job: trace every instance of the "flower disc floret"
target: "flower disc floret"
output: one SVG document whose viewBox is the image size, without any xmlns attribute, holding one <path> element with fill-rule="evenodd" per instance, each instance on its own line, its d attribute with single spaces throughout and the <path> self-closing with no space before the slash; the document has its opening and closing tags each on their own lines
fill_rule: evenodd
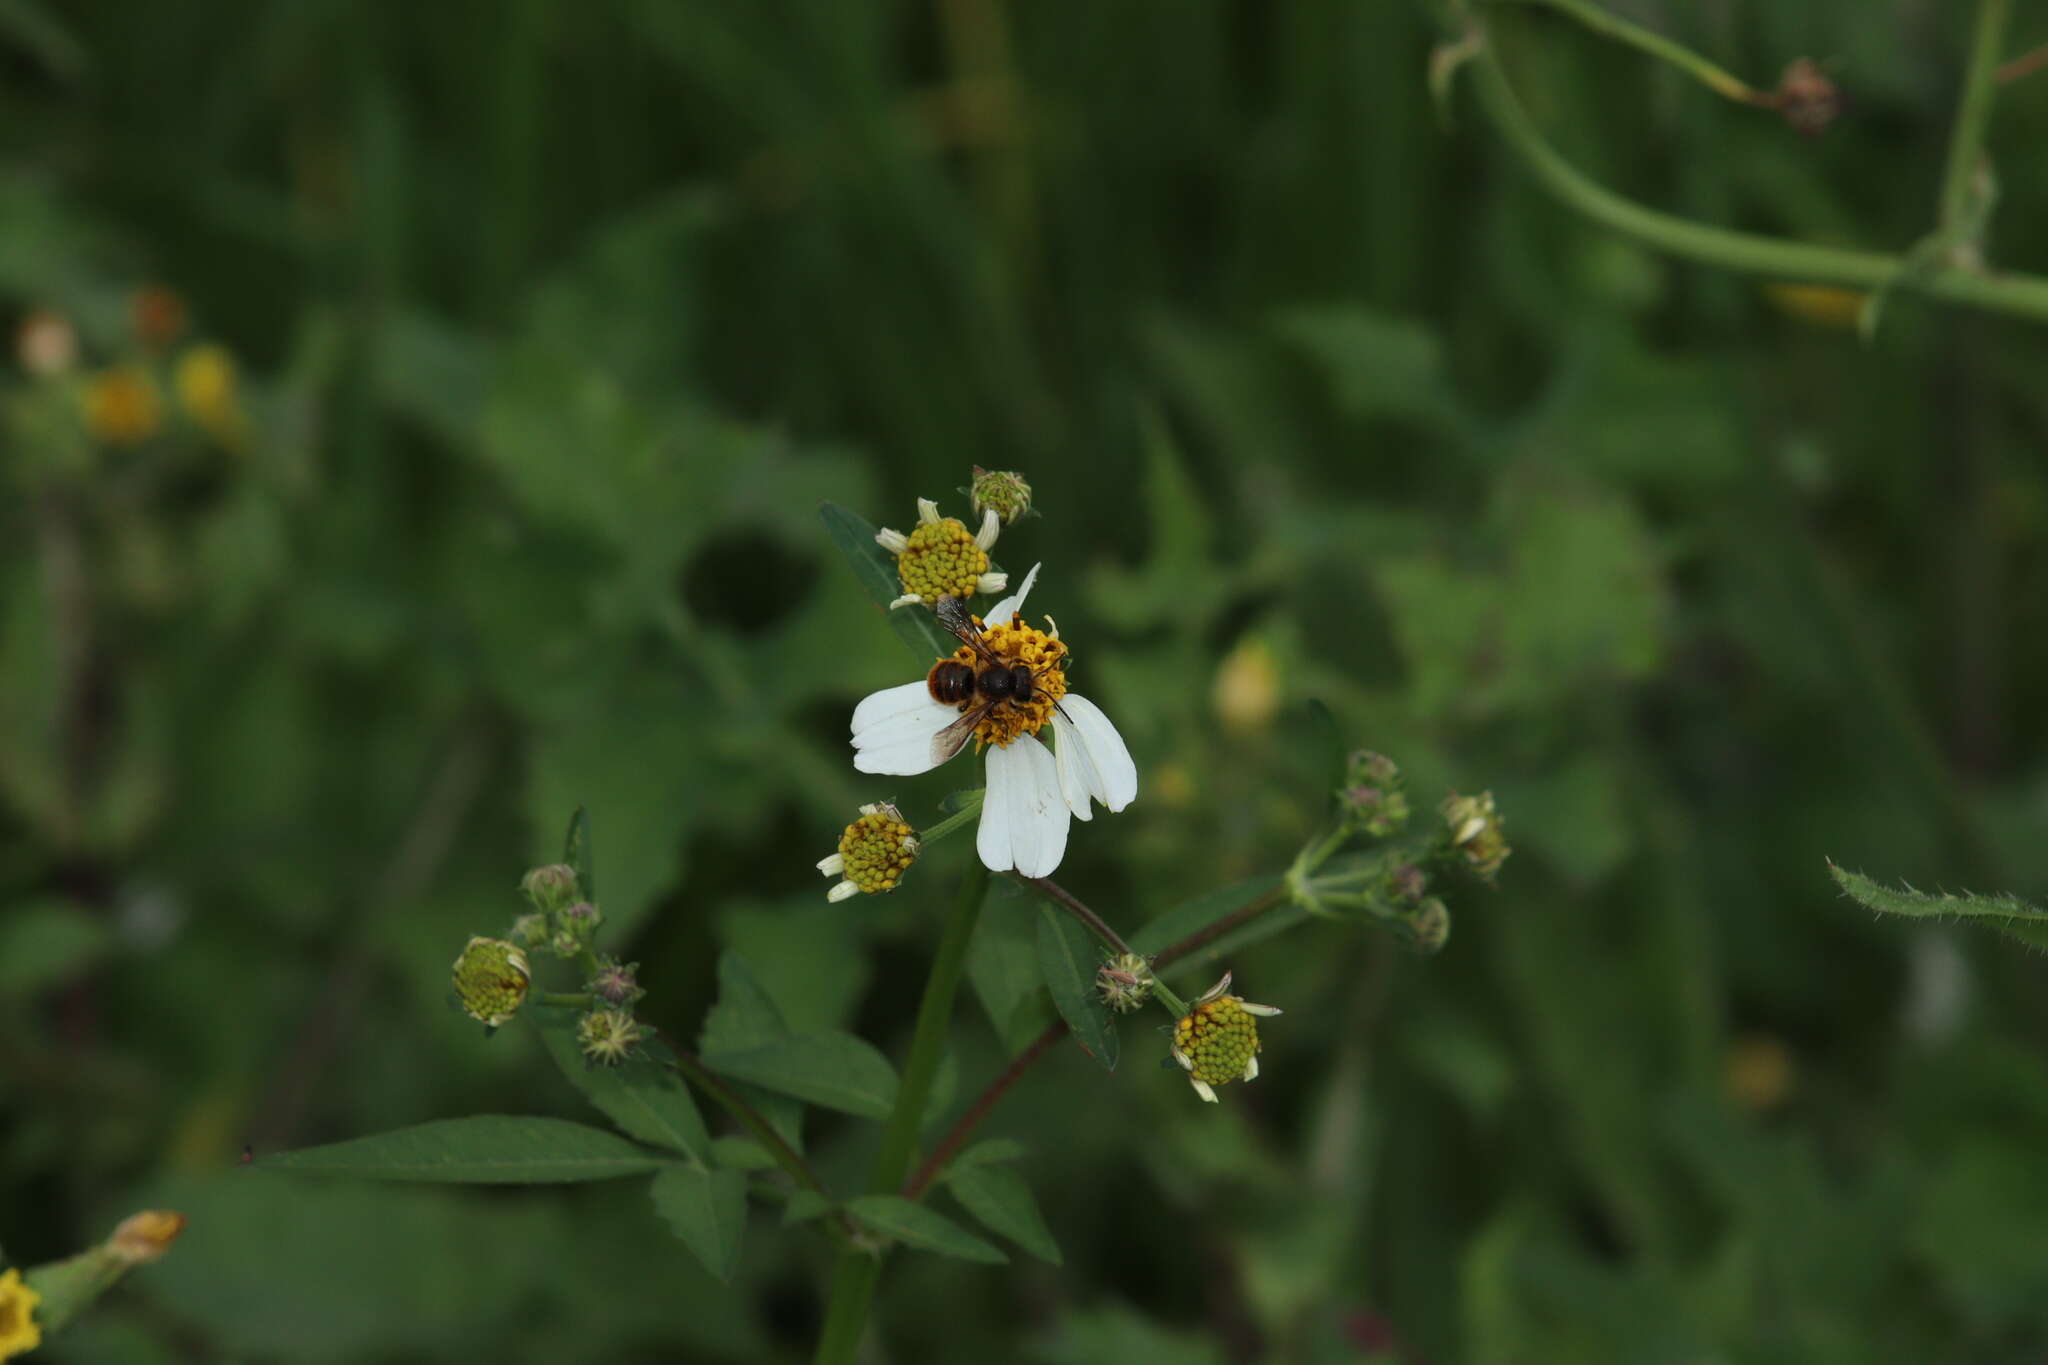
<svg viewBox="0 0 2048 1365">
<path fill-rule="evenodd" d="M 912 828 L 893 805 L 880 803 L 861 806 L 860 817 L 843 829 L 837 852 L 818 863 L 820 873 L 841 878 L 828 893 L 828 899 L 836 901 L 858 894 L 874 894 L 893 890 L 918 856 L 919 843 Z"/>
<path fill-rule="evenodd" d="M 1202 997 L 1174 1025 L 1172 1055 L 1188 1074 L 1192 1086 L 1205 1101 L 1215 1102 L 1214 1087 L 1235 1080 L 1253 1080 L 1258 1074 L 1257 1055 L 1260 1049 L 1256 1019 L 1281 1013 L 1277 1007 L 1253 1004 L 1228 993 L 1231 977 L 1228 973 Z"/>
<path fill-rule="evenodd" d="M 898 577 L 905 592 L 891 603 L 891 608 L 920 603 L 931 605 L 946 596 L 965 597 L 1002 592 L 1008 585 L 1007 575 L 990 569 L 989 553 L 1000 532 L 1000 519 L 993 510 L 984 510 L 978 531 L 971 531 L 959 519 L 940 516 L 935 502 L 920 498 L 918 523 L 909 534 L 885 528 L 876 535 L 876 542 L 896 558 Z"/>
<path fill-rule="evenodd" d="M 1025 625 L 1019 617 L 1013 617 L 994 626 L 983 625 L 982 641 L 993 655 L 1008 665 L 1023 664 L 1034 671 L 1031 699 L 1022 702 L 1012 699 L 990 708 L 975 728 L 977 741 L 984 746 L 1006 747 L 1023 734 L 1034 735 L 1052 719 L 1058 701 L 1067 694 L 1067 682 L 1060 665 L 1067 648 L 1056 635 Z M 965 645 L 951 656 L 954 660 L 979 669 L 983 661 Z M 970 701 L 960 708 L 965 711 L 977 703 Z"/>
<path fill-rule="evenodd" d="M 514 1017 L 524 1001 L 531 978 L 529 962 L 521 948 L 511 942 L 473 936 L 455 963 L 453 980 L 456 994 L 466 1014 L 494 1029 Z"/>
<path fill-rule="evenodd" d="M 0 1360 L 33 1350 L 41 1344 L 41 1330 L 34 1319 L 34 1311 L 41 1303 L 42 1295 L 24 1283 L 19 1269 L 11 1269 L 0 1275 Z"/>
</svg>

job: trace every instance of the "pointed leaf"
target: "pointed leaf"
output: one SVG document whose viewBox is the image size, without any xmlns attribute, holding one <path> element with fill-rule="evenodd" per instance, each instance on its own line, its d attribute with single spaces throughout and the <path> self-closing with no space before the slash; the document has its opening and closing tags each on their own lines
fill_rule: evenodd
<svg viewBox="0 0 2048 1365">
<path fill-rule="evenodd" d="M 716 1072 L 775 1092 L 864 1117 L 887 1118 L 896 1098 L 897 1078 L 887 1059 L 873 1046 L 849 1034 L 832 1032 L 812 1034 L 791 1034 L 756 1047 L 737 1050 L 706 1050 L 702 1061 Z"/>
<path fill-rule="evenodd" d="M 852 512 L 832 502 L 821 503 L 820 513 L 831 539 L 848 560 L 864 592 L 879 606 L 896 632 L 923 665 L 953 652 L 958 643 L 938 625 L 929 609 L 916 605 L 892 610 L 888 605 L 903 593 L 893 558 L 876 543 L 876 528 Z"/>
<path fill-rule="evenodd" d="M 746 1177 L 740 1172 L 702 1169 L 674 1163 L 659 1173 L 651 1183 L 650 1193 L 658 1213 L 710 1273 L 721 1282 L 730 1282 L 740 1252 L 746 1217 Z"/>
<path fill-rule="evenodd" d="M 1844 893 L 1870 909 L 1882 913 L 1916 917 L 1966 917 L 1983 919 L 1990 926 L 2034 947 L 2048 948 L 2048 911 L 2005 893 L 1989 895 L 1923 893 L 1909 888 L 1893 889 L 1859 874 L 1848 871 L 1830 862 L 1828 871 Z"/>
<path fill-rule="evenodd" d="M 945 1179 L 955 1198 L 985 1227 L 1010 1239 L 1038 1258 L 1058 1266 L 1062 1256 L 1023 1176 L 1007 1165 L 984 1163 L 962 1169 L 956 1164 Z"/>
<path fill-rule="evenodd" d="M 812 1220 L 831 1211 L 834 1207 L 833 1201 L 815 1190 L 797 1189 L 791 1193 L 784 1207 L 782 1221 L 785 1227 Z"/>
<path fill-rule="evenodd" d="M 1044 980 L 1037 958 L 1036 923 L 1025 900 L 1025 893 L 1007 878 L 994 878 L 970 943 L 967 968 L 974 990 L 1008 1052 L 1013 1055 L 1025 1049 L 1051 1018 L 1039 993 Z M 1035 1008 L 1024 1008 L 1033 997 L 1039 997 Z"/>
<path fill-rule="evenodd" d="M 1128 937 L 1133 949 L 1142 954 L 1153 954 L 1236 913 L 1281 885 L 1282 878 L 1277 874 L 1262 874 L 1200 895 L 1148 921 Z M 1282 919 L 1284 911 L 1274 910 L 1253 920 L 1253 924 Z M 1202 951 L 1208 951 L 1214 946 L 1205 944 Z M 1218 942 L 1225 941 L 1225 936 L 1219 936 Z"/>
<path fill-rule="evenodd" d="M 594 903 L 597 899 L 589 816 L 586 809 L 579 805 L 572 816 L 565 839 L 563 862 L 576 872 L 581 898 Z"/>
<path fill-rule="evenodd" d="M 721 954 L 718 965 L 719 999 L 706 1016 L 700 1038 L 700 1052 L 706 1053 L 746 1051 L 789 1035 L 789 1029 L 783 1016 L 745 956 L 729 949 Z M 801 1105 L 790 1097 L 741 1083 L 739 1091 L 795 1150 L 802 1151 Z"/>
<path fill-rule="evenodd" d="M 1014 1161 L 1025 1155 L 1027 1150 L 1024 1144 L 1015 1139 L 997 1138 L 975 1143 L 962 1151 L 954 1157 L 948 1167 L 948 1171 L 957 1171 L 987 1164 Z"/>
<path fill-rule="evenodd" d="M 400 1181 L 521 1184 L 603 1180 L 649 1172 L 670 1164 L 667 1157 L 604 1130 L 554 1118 L 487 1115 L 437 1121 L 333 1144 L 270 1155 L 255 1162 L 259 1166 L 317 1174 Z"/>
<path fill-rule="evenodd" d="M 873 1195 L 854 1198 L 846 1206 L 848 1212 L 867 1229 L 913 1247 L 982 1263 L 1004 1263 L 1009 1259 L 1000 1249 L 970 1233 L 938 1212 L 895 1196 Z"/>
<path fill-rule="evenodd" d="M 688 1155 L 696 1165 L 705 1162 L 710 1143 L 707 1129 L 682 1077 L 669 1065 L 667 1049 L 656 1042 L 615 1066 L 591 1066 L 583 1056 L 576 1038 L 577 1012 L 566 1009 L 538 1008 L 528 1010 L 552 1058 L 565 1077 L 628 1135 L 641 1141 Z"/>
<path fill-rule="evenodd" d="M 1042 906 L 1037 938 L 1039 965 L 1054 1003 L 1084 1049 L 1107 1069 L 1114 1071 L 1118 1057 L 1118 1038 L 1111 1012 L 1096 994 L 1094 984 L 1100 957 L 1093 938 L 1079 924 L 1050 906 Z"/>
</svg>

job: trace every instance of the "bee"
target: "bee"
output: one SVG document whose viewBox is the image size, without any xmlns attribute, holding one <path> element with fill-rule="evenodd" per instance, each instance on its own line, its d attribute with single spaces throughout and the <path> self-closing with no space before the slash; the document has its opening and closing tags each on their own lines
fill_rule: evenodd
<svg viewBox="0 0 2048 1365">
<path fill-rule="evenodd" d="M 1026 705 L 1038 694 L 1037 673 L 1028 664 L 1005 662 L 987 646 L 963 598 L 945 595 L 935 605 L 934 614 L 940 624 L 965 644 L 978 660 L 973 665 L 955 658 L 940 659 L 929 671 L 926 682 L 931 696 L 938 702 L 963 708 L 962 715 L 934 736 L 930 755 L 934 766 L 952 759 L 975 733 L 981 720 L 997 705 Z"/>
</svg>

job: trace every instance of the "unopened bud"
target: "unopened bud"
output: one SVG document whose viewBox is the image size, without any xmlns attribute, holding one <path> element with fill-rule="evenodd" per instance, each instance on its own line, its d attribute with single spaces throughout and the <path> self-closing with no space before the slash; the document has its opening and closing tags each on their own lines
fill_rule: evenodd
<svg viewBox="0 0 2048 1365">
<path fill-rule="evenodd" d="M 162 1257 L 186 1226 L 187 1218 L 179 1212 L 161 1210 L 145 1210 L 132 1215 L 119 1225 L 106 1244 L 110 1253 L 125 1265 L 132 1266 L 150 1263 Z"/>
<path fill-rule="evenodd" d="M 1338 799 L 1348 818 L 1356 828 L 1373 837 L 1384 837 L 1396 832 L 1404 826 L 1411 813 L 1405 794 L 1399 790 L 1360 783 L 1347 786 L 1338 793 Z"/>
<path fill-rule="evenodd" d="M 66 373 L 76 364 L 78 350 L 76 331 L 66 317 L 49 310 L 41 309 L 31 313 L 20 323 L 16 337 L 16 354 L 22 368 L 31 374 L 46 378 Z"/>
<path fill-rule="evenodd" d="M 1793 129 L 1809 137 L 1821 134 L 1843 111 L 1845 100 L 1840 90 L 1816 62 L 1802 56 L 1789 64 L 1782 73 L 1778 88 L 1766 99 L 1769 105 L 1777 109 Z"/>
<path fill-rule="evenodd" d="M 1010 524 L 1031 509 L 1031 488 L 1020 473 L 1013 471 L 989 471 L 975 465 L 970 493 L 974 513 L 978 517 L 986 510 L 993 510 L 1003 524 Z"/>
<path fill-rule="evenodd" d="M 1116 1012 L 1127 1013 L 1139 1009 L 1150 995 L 1155 979 L 1149 959 L 1137 954 L 1125 953 L 1102 965 L 1097 971 L 1096 988 L 1104 1003 Z"/>
<path fill-rule="evenodd" d="M 1476 875 L 1489 882 L 1493 881 L 1501 865 L 1512 851 L 1504 836 L 1502 820 L 1496 809 L 1491 791 L 1472 796 L 1453 795 L 1444 801 L 1440 810 L 1446 823 L 1450 844 Z"/>
<path fill-rule="evenodd" d="M 613 958 L 599 958 L 599 971 L 589 983 L 590 990 L 598 997 L 613 1006 L 628 1006 L 647 994 L 637 983 L 637 963 L 624 964 Z"/>
<path fill-rule="evenodd" d="M 1430 898 L 1421 905 L 1409 920 L 1412 947 L 1420 954 L 1431 955 L 1440 951 L 1447 942 L 1451 926 L 1449 911 L 1440 899 Z"/>
<path fill-rule="evenodd" d="M 528 872 L 522 880 L 521 888 L 538 910 L 546 913 L 561 909 L 575 900 L 577 893 L 577 878 L 574 870 L 566 864 L 555 864 L 536 868 Z"/>
<path fill-rule="evenodd" d="M 1427 875 L 1421 867 L 1413 864 L 1403 864 L 1389 874 L 1388 893 L 1397 902 L 1412 904 L 1420 900 L 1428 885 Z"/>
<path fill-rule="evenodd" d="M 549 932 L 546 915 L 536 912 L 530 912 L 516 918 L 507 937 L 523 948 L 540 948 L 548 942 Z"/>
<path fill-rule="evenodd" d="M 587 901 L 578 901 L 562 909 L 558 914 L 562 927 L 582 941 L 587 941 L 603 921 L 602 913 L 595 904 Z"/>
<path fill-rule="evenodd" d="M 622 1009 L 607 1008 L 594 1010 L 583 1016 L 579 1022 L 577 1033 L 579 1047 L 588 1061 L 594 1065 L 615 1066 L 627 1058 L 643 1037 L 643 1032 L 630 1012 Z"/>
</svg>

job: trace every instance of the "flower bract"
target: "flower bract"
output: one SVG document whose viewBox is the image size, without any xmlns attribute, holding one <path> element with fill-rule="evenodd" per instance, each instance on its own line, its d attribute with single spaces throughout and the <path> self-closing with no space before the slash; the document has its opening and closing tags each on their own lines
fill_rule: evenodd
<svg viewBox="0 0 2048 1365">
<path fill-rule="evenodd" d="M 1259 1074 L 1256 1018 L 1279 1015 L 1282 1011 L 1276 1007 L 1251 1003 L 1228 993 L 1232 975 L 1226 972 L 1222 979 L 1195 1002 L 1175 1024 L 1171 1049 L 1174 1060 L 1187 1072 L 1192 1087 L 1205 1102 L 1217 1102 L 1214 1087 L 1235 1080 L 1251 1081 Z"/>
</svg>

